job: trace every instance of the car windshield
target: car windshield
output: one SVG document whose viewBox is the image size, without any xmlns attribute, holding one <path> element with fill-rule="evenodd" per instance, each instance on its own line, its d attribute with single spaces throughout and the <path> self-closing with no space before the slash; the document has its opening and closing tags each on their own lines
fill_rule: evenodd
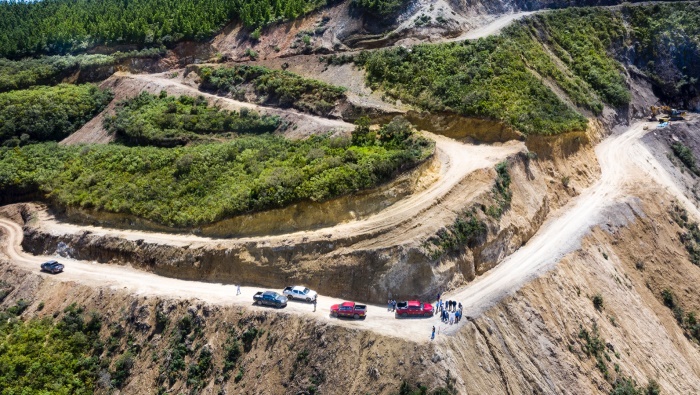
<svg viewBox="0 0 700 395">
<path fill-rule="evenodd" d="M 304 288 L 302 292 L 304 294 L 306 294 L 310 292 L 310 290 L 308 288 Z"/>
</svg>

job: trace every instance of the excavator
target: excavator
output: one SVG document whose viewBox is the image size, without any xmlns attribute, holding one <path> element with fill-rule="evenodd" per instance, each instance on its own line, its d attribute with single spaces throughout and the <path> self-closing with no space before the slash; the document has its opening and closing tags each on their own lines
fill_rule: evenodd
<svg viewBox="0 0 700 395">
<path fill-rule="evenodd" d="M 674 109 L 668 106 L 650 106 L 651 116 L 648 120 L 653 121 L 665 122 L 683 120 L 686 113 L 685 111 Z M 660 117 L 657 118 L 657 115 L 661 115 Z M 668 114 L 664 115 L 661 114 Z"/>
</svg>

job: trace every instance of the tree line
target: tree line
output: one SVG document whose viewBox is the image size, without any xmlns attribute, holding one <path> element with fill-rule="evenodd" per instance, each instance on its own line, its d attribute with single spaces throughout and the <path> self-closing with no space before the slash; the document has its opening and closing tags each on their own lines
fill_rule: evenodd
<svg viewBox="0 0 700 395">
<path fill-rule="evenodd" d="M 38 54 L 63 54 L 83 51 L 96 45 L 105 44 L 133 44 L 144 46 L 166 45 L 183 40 L 200 40 L 211 37 L 232 20 L 238 20 L 250 27 L 261 26 L 276 20 L 295 18 L 323 4 L 323 0 L 89 0 L 64 0 L 16 1 L 0 1 L 0 56 L 14 58 Z"/>
</svg>

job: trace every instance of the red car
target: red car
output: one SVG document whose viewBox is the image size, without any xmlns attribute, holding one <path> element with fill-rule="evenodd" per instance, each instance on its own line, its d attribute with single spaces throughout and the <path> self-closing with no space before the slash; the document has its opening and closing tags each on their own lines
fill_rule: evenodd
<svg viewBox="0 0 700 395">
<path fill-rule="evenodd" d="M 330 312 L 332 316 L 337 317 L 342 317 L 358 319 L 362 318 L 363 320 L 366 316 L 367 306 L 354 303 L 356 302 L 344 302 L 341 304 L 336 304 L 331 306 Z"/>
<path fill-rule="evenodd" d="M 397 303 L 396 313 L 395 311 L 396 316 L 404 317 L 408 317 L 410 316 L 415 317 L 419 316 L 428 317 L 432 316 L 434 312 L 433 306 L 429 303 L 425 303 L 418 301 L 409 301 L 405 302 L 401 302 Z"/>
</svg>

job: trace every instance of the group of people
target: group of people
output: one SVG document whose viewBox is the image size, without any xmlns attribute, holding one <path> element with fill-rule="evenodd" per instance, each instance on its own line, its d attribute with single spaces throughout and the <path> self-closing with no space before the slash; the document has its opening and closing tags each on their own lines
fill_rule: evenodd
<svg viewBox="0 0 700 395">
<path fill-rule="evenodd" d="M 389 299 L 388 302 L 388 311 L 390 312 L 394 312 L 396 311 L 397 301 L 392 299 Z"/>
<path fill-rule="evenodd" d="M 437 303 L 436 313 L 438 312 L 440 313 L 441 321 L 446 323 L 453 324 L 458 323 L 462 316 L 462 304 L 452 300 L 443 301 L 439 299 Z"/>
</svg>

